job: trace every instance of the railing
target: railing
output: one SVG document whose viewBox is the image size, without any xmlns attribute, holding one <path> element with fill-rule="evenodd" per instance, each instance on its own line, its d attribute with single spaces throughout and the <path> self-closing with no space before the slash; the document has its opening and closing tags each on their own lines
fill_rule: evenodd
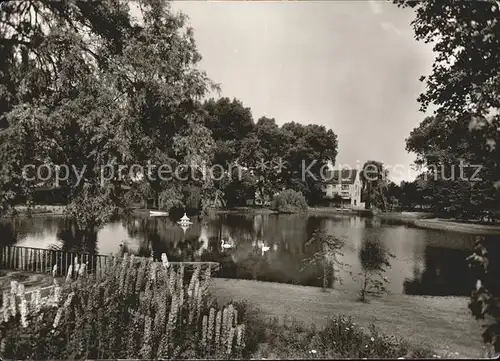
<svg viewBox="0 0 500 361">
<path fill-rule="evenodd" d="M 0 268 L 5 269 L 16 270 L 34 273 L 52 273 L 54 266 L 57 265 L 55 277 L 60 277 L 65 275 L 70 265 L 74 264 L 76 258 L 77 262 L 81 264 L 83 263 L 87 264 L 88 271 L 97 274 L 105 270 L 108 265 L 111 261 L 109 256 L 91 254 L 78 252 L 79 253 L 56 250 L 28 247 L 10 246 L 0 248 Z"/>
<path fill-rule="evenodd" d="M 93 275 L 101 276 L 109 266 L 113 265 L 113 260 L 116 256 L 101 255 L 79 252 L 70 252 L 58 250 L 16 246 L 5 246 L 0 248 L 0 269 L 16 270 L 34 273 L 43 273 L 52 274 L 55 264 L 57 267 L 55 277 L 65 277 L 70 266 L 75 264 L 75 259 L 77 264 L 86 264 L 86 272 Z M 188 266 L 195 266 L 201 264 L 213 268 L 218 268 L 220 263 L 214 262 L 168 262 L 173 266 L 181 265 Z"/>
</svg>

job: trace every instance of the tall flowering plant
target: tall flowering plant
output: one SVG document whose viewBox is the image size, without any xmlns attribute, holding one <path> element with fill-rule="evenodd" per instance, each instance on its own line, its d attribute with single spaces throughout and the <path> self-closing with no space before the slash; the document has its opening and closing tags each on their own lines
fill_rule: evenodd
<svg viewBox="0 0 500 361">
<path fill-rule="evenodd" d="M 45 297 L 37 293 L 32 293 L 29 302 L 20 285 L 13 284 L 11 291 L 4 295 L 2 311 L 3 321 L 0 326 L 2 342 L 2 356 L 6 358 L 54 359 L 161 358 L 232 358 L 240 356 L 245 346 L 244 338 L 245 328 L 238 318 L 235 306 L 219 307 L 209 295 L 208 290 L 212 273 L 209 264 L 200 264 L 190 267 L 183 264 L 171 265 L 164 255 L 160 264 L 150 259 L 142 259 L 126 255 L 117 259 L 99 280 L 82 277 L 74 278 L 70 276 L 64 284 L 60 285 L 56 283 Z"/>
</svg>

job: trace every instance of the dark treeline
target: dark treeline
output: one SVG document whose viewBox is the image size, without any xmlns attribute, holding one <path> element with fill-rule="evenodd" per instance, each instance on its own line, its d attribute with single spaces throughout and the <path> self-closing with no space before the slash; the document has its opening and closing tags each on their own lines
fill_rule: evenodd
<svg viewBox="0 0 500 361">
<path fill-rule="evenodd" d="M 201 57 L 196 48 L 192 30 L 188 25 L 185 15 L 173 12 L 169 1 L 140 0 L 90 3 L 86 1 L 66 2 L 28 1 L 24 2 L 2 2 L 0 22 L 0 76 L 2 85 L 0 93 L 0 202 L 3 212 L 20 203 L 67 203 L 67 213 L 76 223 L 77 228 L 94 230 L 111 219 L 125 214 L 136 201 L 152 201 L 152 207 L 167 210 L 181 208 L 197 210 L 216 204 L 233 206 L 242 205 L 257 193 L 264 201 L 285 188 L 301 192 L 311 204 L 317 204 L 322 198 L 320 167 L 329 161 L 334 162 L 337 154 L 337 137 L 332 131 L 318 125 L 302 125 L 291 121 L 279 127 L 275 120 L 263 117 L 255 121 L 250 110 L 237 100 L 222 99 L 205 101 L 218 86 L 197 66 Z M 102 170 L 109 166 L 132 169 L 135 164 L 145 167 L 150 164 L 178 171 L 166 181 L 138 171 L 123 178 L 114 173 L 102 183 Z M 81 180 L 72 172 L 53 189 L 56 165 L 67 165 L 86 172 Z M 39 181 L 34 171 L 41 166 L 49 166 L 53 173 L 49 180 Z M 302 177 L 303 163 L 309 171 Z M 23 168 L 27 165 L 33 166 L 27 173 Z M 215 170 L 206 175 L 206 168 Z"/>
</svg>

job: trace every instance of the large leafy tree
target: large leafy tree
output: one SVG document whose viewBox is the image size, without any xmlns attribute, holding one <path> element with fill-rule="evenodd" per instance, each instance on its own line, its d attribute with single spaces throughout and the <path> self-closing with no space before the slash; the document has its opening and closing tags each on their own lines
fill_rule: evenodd
<svg viewBox="0 0 500 361">
<path fill-rule="evenodd" d="M 307 125 L 291 122 L 283 125 L 282 130 L 285 134 L 286 144 L 288 145 L 285 159 L 287 163 L 287 169 L 286 179 L 288 187 L 303 192 L 310 204 L 317 204 L 321 202 L 324 196 L 323 189 L 326 173 L 328 163 L 335 164 L 338 144 L 337 136 L 331 129 L 327 129 L 323 126 L 314 124 Z"/>
<path fill-rule="evenodd" d="M 490 193 L 490 206 L 498 202 L 498 191 L 500 187 L 500 144 L 500 4 L 496 1 L 466 1 L 458 2 L 450 0 L 443 1 L 431 0 L 426 2 L 405 0 L 394 0 L 397 5 L 414 8 L 415 18 L 412 24 L 415 32 L 416 39 L 434 44 L 436 58 L 430 75 L 421 79 L 426 82 L 426 91 L 418 98 L 424 111 L 432 104 L 436 107 L 436 113 L 443 117 L 443 121 L 450 130 L 446 139 L 461 142 L 455 131 L 465 127 L 473 134 L 474 142 L 469 144 L 469 150 L 475 163 L 483 167 L 481 177 L 487 181 L 480 186 Z M 472 294 L 471 307 L 475 316 L 479 318 L 491 317 L 491 322 L 483 335 L 485 342 L 493 344 L 497 352 L 500 351 L 499 332 L 499 289 L 497 284 L 479 277 L 478 289 Z M 475 269 L 483 269 L 483 275 L 493 275 L 492 270 L 497 268 L 486 244 L 480 244 L 472 260 Z M 497 275 L 492 278 L 498 280 Z"/>
<path fill-rule="evenodd" d="M 470 131 L 468 123 L 462 122 L 454 123 L 444 116 L 440 115 L 433 117 L 428 117 L 416 128 L 412 131 L 407 141 L 406 149 L 417 154 L 416 164 L 424 171 L 425 188 L 430 191 L 432 211 L 445 213 L 459 217 L 468 218 L 480 216 L 482 211 L 486 209 L 491 210 L 495 208 L 495 199 L 497 195 L 491 177 L 491 168 L 482 167 L 482 153 L 477 151 L 482 140 L 478 130 Z"/>
<path fill-rule="evenodd" d="M 244 106 L 242 102 L 235 99 L 221 98 L 217 100 L 211 99 L 205 102 L 203 106 L 205 112 L 205 125 L 210 128 L 216 143 L 213 163 L 223 167 L 227 175 L 232 175 L 231 166 L 240 166 L 249 171 L 248 179 L 256 178 L 256 186 L 245 186 L 240 195 L 251 198 L 255 187 L 262 198 L 271 199 L 275 193 L 280 191 L 287 187 L 304 193 L 310 202 L 317 203 L 323 197 L 321 169 L 330 161 L 334 163 L 337 152 L 337 136 L 330 130 L 318 125 L 304 125 L 294 122 L 287 123 L 280 127 L 274 118 L 261 117 L 254 124 L 250 109 Z M 235 188 L 239 188 L 244 184 L 250 185 L 254 182 L 242 182 L 231 177 L 232 181 L 225 179 L 221 182 L 215 182 L 219 192 L 226 192 L 226 198 L 233 197 Z M 240 170 L 240 174 L 245 173 Z"/>
<path fill-rule="evenodd" d="M 173 170 L 184 163 L 184 173 L 201 172 L 203 164 L 210 162 L 212 155 L 212 141 L 210 133 L 203 123 L 202 111 L 199 101 L 212 84 L 204 73 L 195 67 L 201 58 L 196 49 L 192 29 L 187 27 L 185 15 L 173 13 L 167 1 L 142 0 L 135 3 L 139 19 L 132 18 L 128 2 L 104 2 L 94 10 L 81 3 L 91 21 L 80 15 L 69 2 L 68 9 L 59 13 L 44 2 L 36 3 L 55 17 L 55 26 L 40 26 L 43 33 L 27 33 L 28 43 L 44 42 L 32 52 L 45 50 L 57 67 L 46 72 L 51 76 L 49 84 L 38 80 L 30 89 L 40 88 L 49 89 L 43 94 L 30 94 L 21 98 L 23 80 L 17 71 L 19 65 L 14 55 L 2 71 L 12 77 L 9 86 L 18 93 L 16 101 L 2 114 L 9 127 L 1 134 L 4 162 L 4 188 L 10 189 L 23 186 L 29 192 L 33 185 L 26 182 L 21 173 L 24 164 L 67 164 L 86 171 L 80 184 L 71 179 L 62 185 L 70 189 L 69 215 L 75 219 L 79 228 L 92 231 L 125 208 L 122 185 L 132 183 L 128 176 L 118 176 L 116 167 L 147 164 L 166 165 Z M 160 200 L 182 200 L 182 180 L 174 176 L 164 182 L 156 177 L 145 177 Z M 101 29 L 102 23 L 95 19 L 99 11 L 105 14 L 117 14 L 117 19 L 111 18 L 112 35 Z M 22 22 L 34 15 L 13 5 L 11 18 Z M 36 58 L 28 57 L 27 65 L 31 72 L 38 74 L 44 63 Z M 115 173 L 103 182 L 101 171 L 106 167 L 115 167 Z M 14 29 L 10 38 L 19 39 L 24 26 L 20 26 L 18 30 Z M 198 181 L 203 191 L 210 187 L 210 181 L 203 179 Z"/>
<path fill-rule="evenodd" d="M 45 148 L 59 145 L 51 140 L 50 134 L 52 130 L 46 115 L 53 107 L 64 106 L 79 93 L 78 85 L 89 80 L 89 75 L 100 65 L 105 66 L 110 55 L 120 53 L 126 37 L 132 30 L 127 4 L 123 2 L 118 6 L 111 6 L 110 2 L 90 1 L 36 1 L 5 1 L 0 4 L 0 153 L 1 160 L 0 201 L 4 210 L 18 195 L 28 190 L 19 171 L 22 165 L 36 163 L 33 158 L 45 158 L 43 153 L 37 154 L 36 144 L 42 144 Z M 87 34 L 93 41 L 85 41 L 83 34 Z M 94 44 L 101 44 L 102 53 Z"/>
<path fill-rule="evenodd" d="M 205 126 L 211 130 L 215 144 L 212 162 L 215 181 L 212 197 L 217 198 L 222 194 L 229 205 L 243 205 L 246 199 L 253 198 L 255 188 L 249 180 L 250 174 L 245 174 L 244 181 L 242 166 L 250 159 L 254 159 L 247 146 L 255 127 L 250 108 L 244 106 L 242 102 L 236 99 L 221 98 L 217 100 L 211 99 L 203 103 Z"/>
</svg>

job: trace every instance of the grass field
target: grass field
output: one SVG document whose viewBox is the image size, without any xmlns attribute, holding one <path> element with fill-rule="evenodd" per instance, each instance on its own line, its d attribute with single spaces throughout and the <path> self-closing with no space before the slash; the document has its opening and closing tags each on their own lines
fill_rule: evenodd
<svg viewBox="0 0 500 361">
<path fill-rule="evenodd" d="M 428 347 L 443 357 L 460 357 L 473 358 L 482 356 L 481 328 L 479 323 L 473 319 L 467 307 L 468 299 L 463 297 L 436 297 L 392 295 L 365 303 L 355 302 L 357 295 L 335 290 L 323 293 L 320 288 L 246 280 L 214 278 L 211 288 L 212 294 L 222 302 L 235 301 L 244 301 L 259 308 L 265 316 L 282 318 L 286 316 L 308 324 L 324 325 L 327 319 L 337 314 L 352 317 L 354 322 L 367 328 L 372 322 L 384 333 L 401 337 L 414 344 Z M 10 287 L 10 280 L 14 279 L 26 284 L 28 289 L 47 286 L 53 282 L 49 275 L 35 275 L 22 272 L 1 272 L 0 282 L 4 291 Z"/>
<path fill-rule="evenodd" d="M 459 297 L 434 297 L 391 295 L 379 300 L 363 303 L 355 302 L 356 295 L 334 290 L 322 292 L 320 288 L 264 282 L 214 278 L 212 291 L 221 301 L 240 300 L 259 307 L 264 314 L 281 318 L 286 315 L 305 323 L 324 324 L 327 318 L 337 314 L 351 316 L 357 324 L 367 327 L 372 322 L 383 332 L 404 338 L 415 344 L 427 346 L 443 357 L 464 357 L 469 358 L 480 357 L 482 352 L 481 331 L 479 323 L 473 319 L 467 307 L 468 298 Z"/>
</svg>

